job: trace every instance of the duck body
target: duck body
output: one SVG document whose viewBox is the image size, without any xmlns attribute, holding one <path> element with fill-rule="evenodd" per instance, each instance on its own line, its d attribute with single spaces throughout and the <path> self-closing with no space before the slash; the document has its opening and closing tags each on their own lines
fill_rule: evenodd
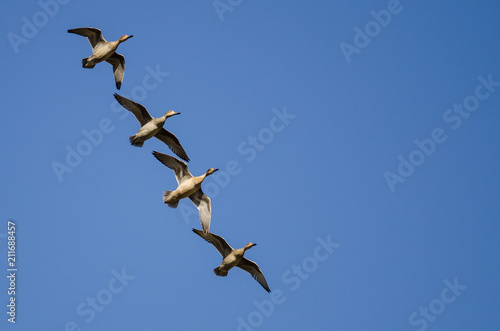
<svg viewBox="0 0 500 331">
<path fill-rule="evenodd" d="M 243 249 L 236 249 L 234 250 L 225 257 L 224 257 L 222 262 L 219 266 L 214 269 L 214 273 L 218 276 L 227 276 L 229 270 L 238 265 L 242 259 L 244 255 L 245 249 L 241 248 Z"/>
<path fill-rule="evenodd" d="M 159 133 L 163 126 L 167 117 L 165 113 L 165 115 L 159 118 L 154 118 L 141 127 L 138 132 L 134 135 L 129 137 L 129 139 L 132 145 L 138 147 L 142 147 L 145 141 L 153 137 L 158 133 Z"/>
<path fill-rule="evenodd" d="M 163 199 L 164 203 L 169 205 L 178 203 L 179 200 L 189 197 L 197 191 L 201 189 L 201 185 L 206 176 L 205 174 L 197 177 L 193 177 L 184 181 L 180 184 L 178 186 L 174 191 L 164 191 L 169 193 L 165 194 Z"/>
<path fill-rule="evenodd" d="M 85 68 L 94 68 L 96 64 L 107 60 L 111 56 L 114 54 L 117 48 L 120 43 L 119 41 L 113 41 L 111 42 L 101 43 L 96 46 L 93 50 L 92 56 L 82 59 L 82 66 Z"/>
</svg>

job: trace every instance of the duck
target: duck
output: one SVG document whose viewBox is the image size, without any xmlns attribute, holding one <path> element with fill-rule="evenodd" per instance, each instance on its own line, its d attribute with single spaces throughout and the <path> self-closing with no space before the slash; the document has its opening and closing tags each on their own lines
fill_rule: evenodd
<svg viewBox="0 0 500 331">
<path fill-rule="evenodd" d="M 163 196 L 163 202 L 172 208 L 176 208 L 180 200 L 188 197 L 197 208 L 199 212 L 200 221 L 204 232 L 208 234 L 211 220 L 211 201 L 209 197 L 204 194 L 201 188 L 201 185 L 205 178 L 219 170 L 220 169 L 209 168 L 202 176 L 194 177 L 189 171 L 186 163 L 171 156 L 154 151 L 152 153 L 156 159 L 166 166 L 174 171 L 178 186 L 174 191 L 164 191 Z"/>
<path fill-rule="evenodd" d="M 124 97 L 114 93 L 115 99 L 126 109 L 133 113 L 141 125 L 141 127 L 137 134 L 130 136 L 129 139 L 131 145 L 138 147 L 142 147 L 145 141 L 154 136 L 155 137 L 165 143 L 174 153 L 187 162 L 190 160 L 181 144 L 175 135 L 163 128 L 166 119 L 176 115 L 180 115 L 182 113 L 171 111 L 167 111 L 162 117 L 154 118 L 150 115 L 144 106 Z"/>
<path fill-rule="evenodd" d="M 119 90 L 122 84 L 124 73 L 125 61 L 124 56 L 115 52 L 117 48 L 120 44 L 133 37 L 133 35 L 123 35 L 116 41 L 107 42 L 103 37 L 100 29 L 88 27 L 82 28 L 70 29 L 66 32 L 77 34 L 88 38 L 93 51 L 91 56 L 86 58 L 82 59 L 82 67 L 92 69 L 98 63 L 105 61 L 111 64 L 113 67 L 114 76 L 117 90 Z"/>
<path fill-rule="evenodd" d="M 234 249 L 220 236 L 210 233 L 206 233 L 193 228 L 192 231 L 211 244 L 217 249 L 224 259 L 221 264 L 213 270 L 215 275 L 223 277 L 227 276 L 230 269 L 236 266 L 250 273 L 255 280 L 268 292 L 272 292 L 271 291 L 263 274 L 259 267 L 256 263 L 245 258 L 244 255 L 247 250 L 257 245 L 258 244 L 249 242 L 242 248 Z"/>
</svg>

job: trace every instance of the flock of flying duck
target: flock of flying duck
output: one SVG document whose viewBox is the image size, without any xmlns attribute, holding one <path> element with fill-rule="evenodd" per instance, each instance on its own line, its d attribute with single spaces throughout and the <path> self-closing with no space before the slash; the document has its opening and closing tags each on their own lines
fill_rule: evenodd
<svg viewBox="0 0 500 331">
<path fill-rule="evenodd" d="M 202 192 L 201 185 L 205 178 L 219 169 L 209 168 L 203 175 L 195 177 L 191 174 L 186 163 L 174 157 L 159 152 L 153 151 L 154 157 L 163 164 L 174 171 L 178 186 L 174 191 L 163 191 L 163 202 L 172 208 L 176 208 L 181 199 L 189 198 L 199 211 L 200 220 L 203 231 L 192 229 L 195 233 L 215 247 L 223 257 L 222 263 L 213 270 L 217 276 L 227 276 L 229 270 L 236 266 L 250 273 L 262 286 L 266 291 L 271 292 L 262 272 L 256 263 L 245 258 L 244 252 L 257 244 L 249 243 L 239 249 L 234 249 L 221 237 L 209 232 L 211 217 L 211 200 Z M 179 157 L 189 163 L 189 158 L 175 135 L 163 128 L 165 122 L 167 118 L 180 114 L 173 111 L 169 111 L 159 118 L 155 118 L 150 115 L 144 106 L 115 93 L 114 97 L 123 107 L 133 113 L 142 126 L 136 134 L 129 137 L 130 142 L 133 146 L 142 147 L 145 141 L 153 137 L 162 141 Z M 105 61 L 112 65 L 117 89 L 120 89 L 123 80 L 125 65 L 125 60 L 123 55 L 116 53 L 117 47 L 123 42 L 134 36 L 124 35 L 117 40 L 109 42 L 104 39 L 99 28 L 87 28 L 68 29 L 68 32 L 86 37 L 89 41 L 92 48 L 92 55 L 82 60 L 82 67 L 91 69 L 98 63 Z"/>
</svg>

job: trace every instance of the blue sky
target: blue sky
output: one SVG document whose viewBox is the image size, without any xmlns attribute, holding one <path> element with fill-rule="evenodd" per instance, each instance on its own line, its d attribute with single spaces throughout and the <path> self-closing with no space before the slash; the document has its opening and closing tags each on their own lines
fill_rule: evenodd
<svg viewBox="0 0 500 331">
<path fill-rule="evenodd" d="M 0 280 L 1 330 L 318 330 L 496 330 L 500 322 L 499 311 L 500 120 L 499 5 L 496 1 L 447 3 L 427 1 L 246 1 L 67 1 L 43 0 L 5 3 L 1 14 L 3 119 L 0 124 L 4 138 L 0 193 L 0 250 L 3 274 L 7 275 L 7 221 L 15 220 L 17 231 L 16 326 L 7 321 L 8 279 Z M 155 118 L 171 109 L 182 114 L 166 121 L 165 127 L 178 137 L 191 159 L 189 170 L 196 176 L 212 167 L 221 169 L 202 185 L 212 200 L 211 232 L 224 237 L 234 248 L 253 242 L 259 244 L 245 254 L 262 268 L 272 292 L 268 293 L 244 271 L 235 268 L 224 279 L 211 272 L 222 260 L 217 250 L 190 231 L 201 226 L 191 201 L 182 201 L 176 210 L 162 204 L 162 191 L 176 188 L 174 174 L 151 155 L 152 150 L 172 154 L 160 140 L 148 140 L 142 148 L 131 147 L 127 139 L 140 128 L 136 119 L 113 100 L 114 92 L 142 103 Z M 117 49 L 127 59 L 122 90 L 116 91 L 110 64 L 101 63 L 91 70 L 81 68 L 81 59 L 92 53 L 84 37 L 67 33 L 68 28 L 99 27 L 107 40 L 115 40 L 124 34 L 135 35 Z"/>
</svg>

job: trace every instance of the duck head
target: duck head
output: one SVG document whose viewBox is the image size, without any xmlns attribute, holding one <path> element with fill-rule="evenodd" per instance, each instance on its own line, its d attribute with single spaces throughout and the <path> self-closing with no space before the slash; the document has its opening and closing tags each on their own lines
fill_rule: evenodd
<svg viewBox="0 0 500 331">
<path fill-rule="evenodd" d="M 127 40 L 128 40 L 128 39 L 133 37 L 133 35 L 124 35 L 120 37 L 118 41 L 121 43 Z"/>
<path fill-rule="evenodd" d="M 251 248 L 252 248 L 252 247 L 257 245 L 256 243 L 252 243 L 251 242 L 247 243 L 244 247 L 245 251 Z"/>
<path fill-rule="evenodd" d="M 167 111 L 164 115 L 165 118 L 167 118 L 177 115 L 181 114 L 182 113 L 178 113 L 174 111 L 170 110 L 171 111 Z"/>
<path fill-rule="evenodd" d="M 218 169 L 210 168 L 206 171 L 206 176 L 208 176 L 214 173 L 220 169 L 216 168 Z"/>
</svg>

